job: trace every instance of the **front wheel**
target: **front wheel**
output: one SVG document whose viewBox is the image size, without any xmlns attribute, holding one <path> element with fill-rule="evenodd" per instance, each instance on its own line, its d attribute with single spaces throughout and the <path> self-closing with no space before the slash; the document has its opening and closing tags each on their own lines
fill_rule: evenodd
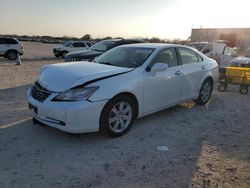
<svg viewBox="0 0 250 188">
<path fill-rule="evenodd" d="M 212 81 L 211 81 L 208 79 L 206 79 L 203 83 L 200 90 L 199 96 L 195 101 L 196 104 L 201 105 L 205 105 L 209 100 L 210 99 L 213 87 Z"/>
<path fill-rule="evenodd" d="M 134 119 L 135 113 L 135 106 L 133 102 L 130 97 L 125 96 L 121 95 L 116 97 L 107 103 L 107 105 L 105 106 L 101 116 L 100 123 L 101 129 L 103 130 L 111 136 L 113 137 L 117 137 L 123 135 L 129 130 L 132 125 Z"/>
</svg>

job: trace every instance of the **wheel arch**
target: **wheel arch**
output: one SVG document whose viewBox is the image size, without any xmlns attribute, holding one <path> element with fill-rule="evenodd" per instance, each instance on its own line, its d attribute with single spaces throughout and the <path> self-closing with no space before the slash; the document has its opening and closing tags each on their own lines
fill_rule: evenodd
<svg viewBox="0 0 250 188">
<path fill-rule="evenodd" d="M 205 78 L 203 82 L 207 80 L 209 80 L 212 84 L 213 88 L 214 86 L 214 80 L 212 76 L 208 76 L 207 78 L 206 76 L 206 80 Z"/>
<path fill-rule="evenodd" d="M 103 119 L 105 114 L 105 110 L 113 99 L 117 98 L 115 97 L 124 96 L 129 97 L 133 102 L 135 106 L 135 113 L 134 118 L 137 118 L 139 112 L 139 108 L 138 101 L 135 95 L 129 92 L 123 92 L 119 93 L 114 96 L 106 102 L 106 103 L 101 111 L 101 113 L 99 117 L 99 130 L 103 132 L 107 132 L 105 131 L 105 127 L 102 124 Z"/>
<path fill-rule="evenodd" d="M 203 83 L 207 80 L 211 81 L 213 90 L 214 90 L 215 82 L 214 78 L 213 78 L 212 74 L 206 74 L 203 78 L 202 80 L 201 78 L 200 87 L 198 88 L 198 92 L 200 92 L 200 89 Z"/>
<path fill-rule="evenodd" d="M 101 120 L 101 116 L 102 116 L 104 110 L 110 101 L 115 98 L 119 96 L 126 96 L 130 98 L 133 102 L 135 106 L 135 118 L 137 118 L 139 113 L 139 105 L 137 97 L 132 93 L 130 92 L 122 92 L 120 93 L 119 93 L 115 95 L 107 101 L 107 102 L 104 106 L 101 112 L 100 118 L 99 121 Z"/>
</svg>

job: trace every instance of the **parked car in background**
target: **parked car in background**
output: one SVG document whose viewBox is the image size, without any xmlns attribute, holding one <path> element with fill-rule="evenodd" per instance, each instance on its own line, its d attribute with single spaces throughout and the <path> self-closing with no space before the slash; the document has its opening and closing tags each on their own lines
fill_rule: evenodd
<svg viewBox="0 0 250 188">
<path fill-rule="evenodd" d="M 233 48 L 228 47 L 226 43 L 224 42 L 192 42 L 188 45 L 191 47 L 195 48 L 207 56 L 215 60 L 216 60 L 219 65 L 221 64 L 221 61 L 223 61 L 222 64 L 229 61 L 230 59 L 230 57 L 236 57 L 236 51 L 233 50 Z"/>
<path fill-rule="evenodd" d="M 18 56 L 18 54 L 21 55 L 23 55 L 24 52 L 23 45 L 21 42 L 14 38 L 4 38 L 0 37 L 0 56 L 2 56 L 9 59 L 10 60 L 16 60 Z"/>
<path fill-rule="evenodd" d="M 88 41 L 69 41 L 62 45 L 56 46 L 58 47 L 53 48 L 53 52 L 56 57 L 63 57 L 63 58 L 70 52 L 78 51 L 81 50 L 85 50 L 92 46 L 93 44 L 92 42 Z"/>
<path fill-rule="evenodd" d="M 230 67 L 241 67 L 250 68 L 250 55 L 245 55 L 247 56 L 241 56 L 237 57 L 232 60 L 231 61 L 229 64 Z"/>
<path fill-rule="evenodd" d="M 87 50 L 85 50 L 74 52 L 67 54 L 65 58 L 65 62 L 82 61 L 88 61 L 90 62 L 94 60 L 94 58 L 98 57 L 99 56 L 105 52 L 115 47 L 122 45 L 128 44 L 145 43 L 145 41 L 144 40 L 132 39 L 111 39 L 109 40 L 104 40 L 99 42 L 95 44 Z"/>
<path fill-rule="evenodd" d="M 236 49 L 232 48 L 226 49 L 224 54 L 221 57 L 220 66 L 225 67 L 243 67 L 250 68 L 250 49 L 248 46 L 248 48 L 240 50 L 240 51 Z"/>
<path fill-rule="evenodd" d="M 63 63 L 45 66 L 41 69 L 39 78 L 28 91 L 28 95 L 29 107 L 33 116 L 34 120 L 66 132 L 75 133 L 79 133 L 94 132 L 99 130 L 103 130 L 112 136 L 120 136 L 126 133 L 132 125 L 134 119 L 140 117 L 153 113 L 188 100 L 193 100 L 200 105 L 204 105 L 209 101 L 213 88 L 216 84 L 218 73 L 218 66 L 216 62 L 196 50 L 181 45 L 163 44 L 134 44 L 120 46 L 110 50 L 95 59 L 94 62 L 81 62 Z"/>
</svg>

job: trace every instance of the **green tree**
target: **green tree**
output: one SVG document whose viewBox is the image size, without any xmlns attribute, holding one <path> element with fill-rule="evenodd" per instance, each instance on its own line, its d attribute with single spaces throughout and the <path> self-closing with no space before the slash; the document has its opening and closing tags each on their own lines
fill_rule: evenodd
<svg viewBox="0 0 250 188">
<path fill-rule="evenodd" d="M 91 35 L 89 34 L 84 35 L 81 39 L 84 40 L 88 41 L 91 40 Z"/>
</svg>

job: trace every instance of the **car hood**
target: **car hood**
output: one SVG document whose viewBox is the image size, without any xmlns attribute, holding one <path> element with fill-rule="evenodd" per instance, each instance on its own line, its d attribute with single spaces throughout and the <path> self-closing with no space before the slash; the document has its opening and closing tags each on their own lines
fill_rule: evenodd
<svg viewBox="0 0 250 188">
<path fill-rule="evenodd" d="M 250 57 L 239 56 L 241 57 L 237 57 L 232 60 L 232 63 L 243 64 L 249 64 L 250 62 Z"/>
<path fill-rule="evenodd" d="M 126 68 L 114 66 L 100 64 L 88 62 L 75 62 L 73 63 L 61 63 L 50 65 L 47 66 L 41 69 L 40 75 L 38 81 L 39 84 L 43 87 L 50 91 L 55 92 L 61 92 L 77 86 L 81 85 L 85 83 L 96 79 L 100 79 L 104 77 L 111 76 L 122 73 L 125 73 L 134 69 L 130 68 Z"/>
<path fill-rule="evenodd" d="M 66 58 L 71 57 L 81 57 L 96 56 L 102 54 L 103 52 L 96 51 L 92 50 L 81 50 L 83 51 L 72 52 L 68 54 L 67 54 Z"/>
</svg>

